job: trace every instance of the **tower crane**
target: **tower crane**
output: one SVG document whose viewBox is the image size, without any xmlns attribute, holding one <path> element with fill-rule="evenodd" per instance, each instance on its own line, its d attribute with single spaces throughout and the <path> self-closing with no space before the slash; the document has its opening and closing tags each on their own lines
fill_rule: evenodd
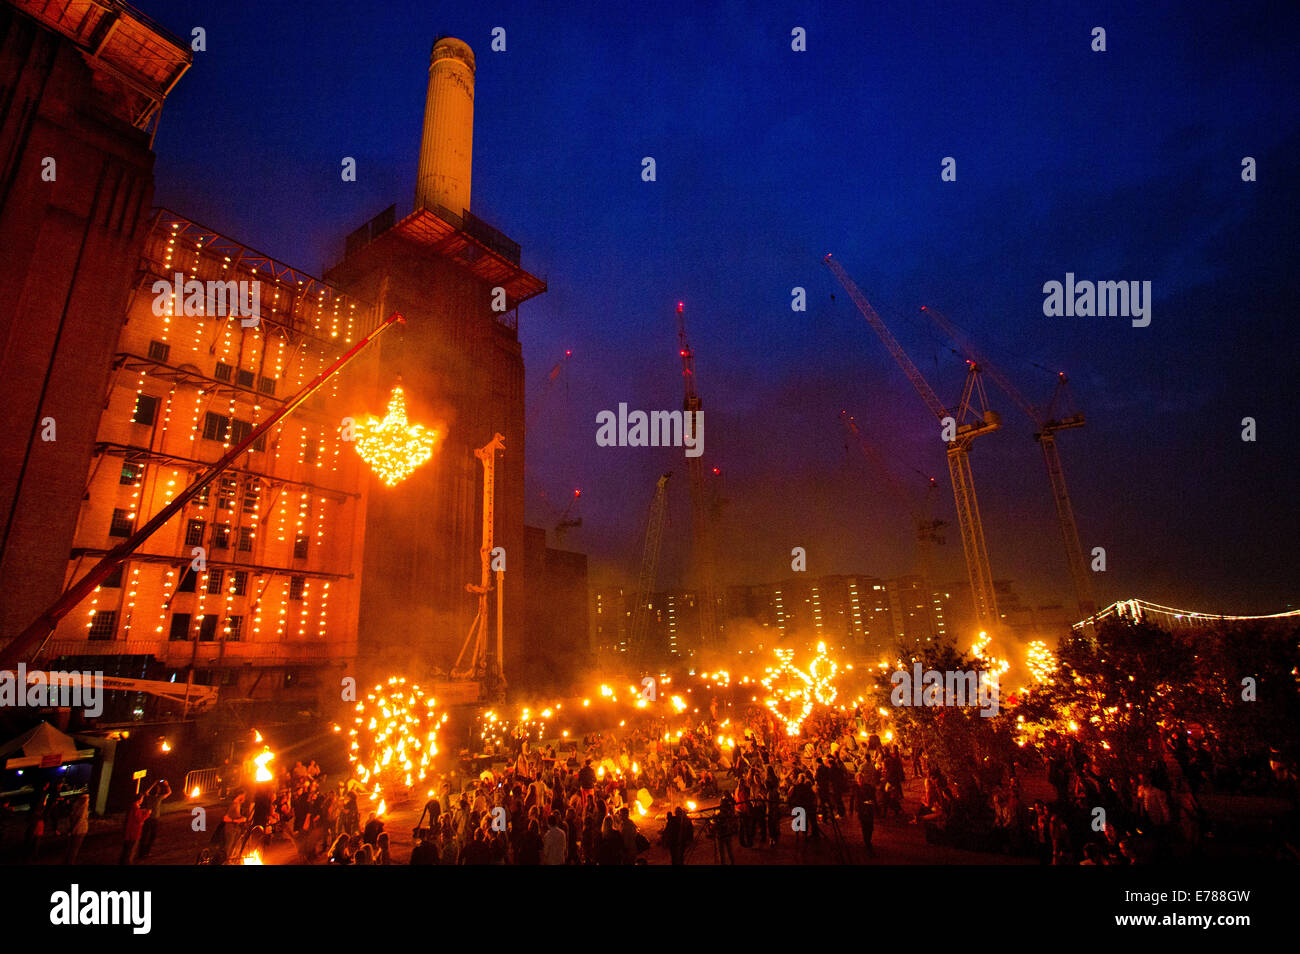
<svg viewBox="0 0 1300 954">
<path fill-rule="evenodd" d="M 958 408 L 951 415 L 862 293 L 836 260 L 829 253 L 822 259 L 848 293 L 856 306 L 909 379 L 925 404 L 943 426 L 953 428 L 953 438 L 947 441 L 946 454 L 954 495 L 977 624 L 986 631 L 995 628 L 999 621 L 995 592 L 969 459 L 970 449 L 975 438 L 1001 427 L 1000 415 L 988 408 L 978 364 L 968 360 L 968 371 Z M 972 399 L 978 397 L 979 411 L 972 406 Z"/>
<path fill-rule="evenodd" d="M 695 571 L 698 584 L 701 648 L 710 648 L 718 642 L 716 578 L 712 540 L 712 523 L 704 488 L 703 464 L 700 456 L 687 457 L 691 497 Z M 684 399 L 683 408 L 686 413 L 686 426 L 697 420 L 693 412 L 702 412 L 702 402 L 695 387 L 694 355 L 687 338 L 683 302 L 677 302 L 677 318 L 680 356 L 682 361 L 684 385 Z"/>
<path fill-rule="evenodd" d="M 971 341 L 943 315 L 935 309 L 921 305 L 921 309 L 961 349 L 968 359 L 978 362 L 980 366 L 1031 421 L 1037 429 L 1034 437 L 1041 447 L 1053 494 L 1070 572 L 1081 617 L 1086 618 L 1093 615 L 1095 608 L 1090 579 L 1082 553 L 1077 527 L 1055 438 L 1055 432 L 1084 426 L 1085 420 L 1083 413 L 1073 411 L 1067 376 L 1062 372 L 1058 373 L 1056 388 L 1051 399 L 1045 407 L 1032 406 L 1005 375 L 979 353 Z M 1067 413 L 1058 413 L 1058 405 L 1062 405 Z"/>
<path fill-rule="evenodd" d="M 845 427 L 856 439 L 865 457 L 884 479 L 885 484 L 899 505 L 910 515 L 916 532 L 917 562 L 926 602 L 927 623 L 931 636 L 937 635 L 933 609 L 934 596 L 932 578 L 931 545 L 944 543 L 945 539 L 942 532 L 948 525 L 947 521 L 929 518 L 922 514 L 922 508 L 917 505 L 914 495 L 905 492 L 876 444 L 868 439 L 861 430 L 855 418 L 846 411 L 841 411 L 840 418 Z M 936 489 L 937 485 L 934 478 L 927 478 L 929 490 Z"/>
<path fill-rule="evenodd" d="M 656 579 L 664 519 L 666 510 L 666 490 L 671 471 L 658 477 L 656 489 L 649 511 L 641 564 L 636 587 L 632 627 L 629 643 L 629 656 L 639 665 L 647 655 L 646 637 L 648 626 L 648 606 Z"/>
</svg>

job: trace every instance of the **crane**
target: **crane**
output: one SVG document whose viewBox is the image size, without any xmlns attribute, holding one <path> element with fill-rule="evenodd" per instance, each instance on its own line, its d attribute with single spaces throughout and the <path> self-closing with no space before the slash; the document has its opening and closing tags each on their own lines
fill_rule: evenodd
<svg viewBox="0 0 1300 954">
<path fill-rule="evenodd" d="M 670 471 L 659 476 L 649 511 L 641 564 L 636 587 L 632 627 L 629 643 L 629 655 L 639 664 L 647 655 L 646 637 L 648 626 L 648 606 L 656 579 L 666 504 L 667 483 L 671 475 Z"/>
<path fill-rule="evenodd" d="M 482 538 L 480 552 L 481 576 L 479 584 L 466 584 L 466 590 L 478 595 L 478 611 L 452 671 L 453 679 L 481 679 L 488 697 L 500 696 L 505 685 L 502 657 L 503 565 L 496 570 L 496 585 L 497 601 L 495 653 L 489 658 L 487 634 L 488 594 L 492 589 L 491 568 L 494 537 L 494 475 L 496 451 L 504 449 L 504 436 L 496 432 L 489 442 L 474 452 L 482 464 L 484 478 L 482 512 Z M 467 660 L 470 665 L 462 667 Z"/>
<path fill-rule="evenodd" d="M 931 545 L 946 542 L 942 532 L 948 525 L 947 521 L 927 518 L 923 515 L 913 496 L 906 493 L 885 460 L 879 448 L 863 434 L 855 418 L 842 410 L 839 419 L 856 439 L 864 455 L 875 469 L 883 476 L 886 485 L 898 504 L 909 513 L 915 527 L 917 546 L 917 562 L 927 606 L 927 622 L 932 636 L 937 635 L 933 611 L 932 569 L 930 555 Z M 937 489 L 934 477 L 927 477 L 928 489 Z"/>
<path fill-rule="evenodd" d="M 909 379 L 923 401 L 944 427 L 953 429 L 952 439 L 947 441 L 947 458 L 970 583 L 977 625 L 986 630 L 995 628 L 999 621 L 995 592 L 969 459 L 970 449 L 975 438 L 1000 428 L 1001 420 L 997 412 L 988 409 L 978 363 L 967 360 L 968 371 L 957 411 L 951 415 L 859 289 L 829 252 L 823 260 L 848 293 L 856 306 Z M 972 399 L 978 397 L 980 406 L 978 413 L 972 406 Z"/>
<path fill-rule="evenodd" d="M 1090 579 L 1082 553 L 1077 526 L 1055 438 L 1055 432 L 1084 426 L 1084 414 L 1072 411 L 1067 376 L 1062 372 L 1058 373 L 1056 389 L 1047 405 L 1039 407 L 1032 406 L 1005 375 L 979 353 L 972 342 L 941 313 L 935 309 L 921 305 L 921 310 L 963 351 L 968 359 L 978 362 L 981 367 L 1032 422 L 1037 430 L 1033 437 L 1041 446 L 1054 499 L 1070 572 L 1081 617 L 1091 617 L 1095 610 Z M 1057 414 L 1060 403 L 1071 413 Z"/>
<path fill-rule="evenodd" d="M 701 648 L 708 648 L 716 645 L 718 635 L 716 577 L 713 557 L 711 516 L 705 495 L 702 456 L 687 457 L 691 496 L 695 570 L 699 587 L 699 609 Z M 684 314 L 684 304 L 679 301 L 677 307 L 679 351 L 682 362 L 684 387 L 684 408 L 687 428 L 698 418 L 693 416 L 695 412 L 702 412 L 702 401 L 698 395 L 695 384 L 694 355 L 687 337 Z"/>
<path fill-rule="evenodd" d="M 531 431 L 542 406 L 546 401 L 555 382 L 565 368 L 572 355 L 572 349 L 566 349 L 562 358 L 549 371 L 539 393 L 526 413 L 525 432 Z M 567 376 L 566 378 L 566 395 L 567 391 Z"/>
</svg>

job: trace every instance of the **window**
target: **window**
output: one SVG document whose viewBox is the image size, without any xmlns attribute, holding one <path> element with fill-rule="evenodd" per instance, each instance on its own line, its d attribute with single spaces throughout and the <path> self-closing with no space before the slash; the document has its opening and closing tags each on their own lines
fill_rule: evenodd
<svg viewBox="0 0 1300 954">
<path fill-rule="evenodd" d="M 218 621 L 218 617 L 214 614 L 206 614 L 200 619 L 199 641 L 211 641 L 215 640 Z"/>
<path fill-rule="evenodd" d="M 206 483 L 192 499 L 197 506 L 206 507 L 209 505 L 210 497 L 210 483 Z"/>
<path fill-rule="evenodd" d="M 242 596 L 246 593 L 248 575 L 246 571 L 238 570 L 232 571 L 231 588 L 231 595 Z"/>
<path fill-rule="evenodd" d="M 169 639 L 173 641 L 183 641 L 190 639 L 190 629 L 192 618 L 191 614 L 185 613 L 173 613 L 170 624 Z"/>
<path fill-rule="evenodd" d="M 111 640 L 115 632 L 118 612 L 109 610 L 100 610 L 95 612 L 91 619 L 88 638 L 92 640 Z"/>
<path fill-rule="evenodd" d="M 143 468 L 139 465 L 134 464 L 124 463 L 122 469 L 120 480 L 120 485 L 134 485 L 140 478 L 143 472 Z"/>
<path fill-rule="evenodd" d="M 116 537 L 129 537 L 133 530 L 133 522 L 128 509 L 114 508 L 109 530 L 109 536 Z"/>
<path fill-rule="evenodd" d="M 213 526 L 212 543 L 213 549 L 224 549 L 229 548 L 230 542 L 230 524 L 216 523 Z"/>
<path fill-rule="evenodd" d="M 266 447 L 266 434 L 264 433 L 255 440 L 251 446 L 252 451 L 264 452 Z"/>
<path fill-rule="evenodd" d="M 191 568 L 187 568 L 183 573 L 178 585 L 176 592 L 181 593 L 192 593 L 196 591 L 197 575 L 196 571 Z"/>
<path fill-rule="evenodd" d="M 306 464 L 316 464 L 319 453 L 319 441 L 313 438 L 306 441 L 304 451 L 304 456 Z"/>
<path fill-rule="evenodd" d="M 148 395 L 138 394 L 136 399 L 136 403 L 132 418 L 134 423 L 150 426 L 155 422 L 160 399 Z"/>
<path fill-rule="evenodd" d="M 155 340 L 151 340 L 148 350 L 148 355 L 150 359 L 162 363 L 167 362 L 170 352 L 170 345 L 161 341 Z"/>
<path fill-rule="evenodd" d="M 255 376 L 252 371 L 240 369 L 237 372 L 236 380 L 238 385 L 245 388 L 252 389 L 255 381 Z"/>
<path fill-rule="evenodd" d="M 228 641 L 237 641 L 241 638 L 243 615 L 233 615 L 227 618 L 226 625 L 226 629 L 224 638 Z"/>
<path fill-rule="evenodd" d="M 106 588 L 120 588 L 124 567 L 125 564 L 118 564 L 100 585 Z"/>
<path fill-rule="evenodd" d="M 246 527 L 240 527 L 239 531 L 238 550 L 244 552 L 252 552 L 254 540 L 254 532 L 252 528 Z"/>
<path fill-rule="evenodd" d="M 205 416 L 202 437 L 207 440 L 226 441 L 231 423 L 230 418 L 213 412 L 207 412 Z"/>
<path fill-rule="evenodd" d="M 224 576 L 224 570 L 220 569 L 209 570 L 206 586 L 208 594 L 220 594 L 222 591 L 222 587 Z"/>
<path fill-rule="evenodd" d="M 299 576 L 293 576 L 290 581 L 289 596 L 290 600 L 301 601 L 303 598 L 305 583 L 305 577 Z"/>
<path fill-rule="evenodd" d="M 189 547 L 200 546 L 203 544 L 204 535 L 206 527 L 206 521 L 197 519 L 190 519 L 187 524 L 185 539 L 185 545 Z"/>
<path fill-rule="evenodd" d="M 275 395 L 278 381 L 274 378 L 263 376 L 259 376 L 258 381 L 258 390 L 264 394 Z"/>
<path fill-rule="evenodd" d="M 256 478 L 252 478 L 247 483 L 245 487 L 243 505 L 245 510 L 250 511 L 256 509 L 260 496 L 260 484 Z"/>
<path fill-rule="evenodd" d="M 310 538 L 306 535 L 300 534 L 296 536 L 294 547 L 294 558 L 299 559 L 304 559 L 308 557 L 309 542 Z"/>
<path fill-rule="evenodd" d="M 252 425 L 250 422 L 237 419 L 233 419 L 231 423 L 230 443 L 235 444 L 239 444 L 246 440 L 252 430 Z"/>
<path fill-rule="evenodd" d="M 217 380 L 228 383 L 232 380 L 234 368 L 226 363 L 218 361 L 215 367 L 214 376 Z"/>
<path fill-rule="evenodd" d="M 220 510 L 234 510 L 234 500 L 237 489 L 237 483 L 234 478 L 219 478 L 217 506 Z"/>
</svg>

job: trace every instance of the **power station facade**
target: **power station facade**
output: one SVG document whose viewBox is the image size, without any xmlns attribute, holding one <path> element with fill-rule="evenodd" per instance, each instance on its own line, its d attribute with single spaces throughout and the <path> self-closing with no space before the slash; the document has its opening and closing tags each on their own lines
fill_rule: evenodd
<svg viewBox="0 0 1300 954">
<path fill-rule="evenodd" d="M 152 132 L 166 96 L 191 62 L 188 47 L 124 5 L 103 5 L 76 19 L 24 0 L 0 8 L 0 88 L 13 91 L 0 110 L 0 251 L 7 265 L 0 279 L 0 396 L 9 412 L 0 419 L 0 645 L 18 634 L 103 555 L 148 520 L 309 381 L 395 310 L 405 319 L 302 405 L 145 542 L 95 593 L 61 621 L 40 655 L 40 665 L 99 669 L 118 676 L 219 686 L 222 697 L 291 706 L 338 696 L 338 677 L 448 672 L 469 631 L 478 601 L 465 585 L 478 580 L 483 478 L 474 451 L 500 433 L 506 440 L 495 462 L 495 544 L 504 549 L 504 669 L 538 653 L 526 634 L 527 569 L 556 562 L 524 555 L 524 366 L 518 335 L 518 306 L 546 288 L 520 265 L 520 246 L 470 213 L 475 62 L 466 43 L 440 37 L 432 51 L 413 209 L 389 208 L 346 237 L 344 257 L 318 279 L 170 210 L 152 209 Z M 409 419 L 437 430 L 434 456 L 392 488 L 375 478 L 350 441 L 348 423 L 379 416 L 399 383 Z M 257 318 L 191 298 L 190 283 L 229 292 L 225 304 L 259 297 Z M 585 588 L 585 569 L 568 562 L 565 586 Z M 585 592 L 575 592 L 576 627 L 585 641 Z M 45 156 L 59 164 L 57 178 L 42 180 Z"/>
</svg>

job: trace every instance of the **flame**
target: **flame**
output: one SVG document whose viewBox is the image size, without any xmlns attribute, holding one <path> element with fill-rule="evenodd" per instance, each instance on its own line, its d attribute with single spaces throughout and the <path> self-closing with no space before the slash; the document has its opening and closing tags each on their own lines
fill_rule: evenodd
<svg viewBox="0 0 1300 954">
<path fill-rule="evenodd" d="M 201 795 L 200 787 L 196 785 L 192 790 L 190 794 L 190 798 L 197 798 Z"/>
<path fill-rule="evenodd" d="M 358 453 L 387 486 L 394 486 L 431 458 L 438 433 L 420 425 L 408 424 L 403 389 L 398 386 L 393 389 L 383 420 L 372 417 L 355 425 L 355 446 Z"/>
<path fill-rule="evenodd" d="M 260 850 L 255 850 L 245 855 L 241 858 L 241 865 L 264 865 Z"/>
<path fill-rule="evenodd" d="M 269 782 L 273 780 L 274 776 L 266 765 L 276 757 L 269 747 L 265 747 L 263 752 L 256 756 L 253 760 L 257 767 L 255 778 L 255 782 Z"/>
</svg>

